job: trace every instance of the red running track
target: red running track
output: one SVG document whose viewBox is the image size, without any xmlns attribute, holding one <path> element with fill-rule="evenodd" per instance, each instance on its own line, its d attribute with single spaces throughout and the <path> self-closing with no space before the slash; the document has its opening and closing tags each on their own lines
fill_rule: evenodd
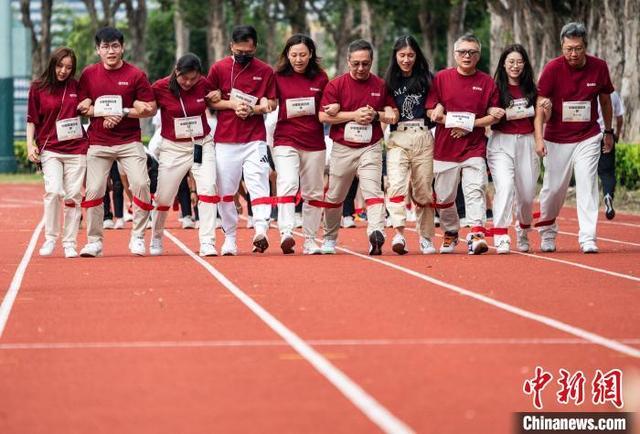
<svg viewBox="0 0 640 434">
<path fill-rule="evenodd" d="M 127 250 L 128 231 L 107 231 L 104 258 L 64 260 L 59 249 L 51 259 L 37 257 L 41 234 L 0 337 L 0 433 L 170 433 L 323 432 L 366 433 L 384 430 L 430 433 L 513 433 L 513 412 L 535 411 L 531 396 L 524 394 L 521 387 L 539 365 L 557 377 L 559 368 L 584 372 L 589 383 L 595 371 L 623 370 L 625 411 L 637 411 L 640 344 L 640 244 L 640 216 L 619 214 L 613 222 L 599 224 L 600 255 L 578 254 L 576 210 L 563 210 L 557 254 L 467 256 L 462 245 L 456 255 L 418 256 L 416 233 L 407 233 L 411 254 L 400 257 L 386 249 L 384 255 L 373 260 L 365 255 L 367 245 L 364 228 L 341 230 L 339 244 L 345 250 L 334 256 L 283 256 L 275 245 L 263 255 L 249 254 L 252 231 L 239 230 L 240 256 L 210 258 L 200 263 L 167 237 L 164 257 L 131 258 Z M 41 186 L 0 185 L 1 291 L 8 289 L 41 215 Z M 617 411 L 611 404 L 591 404 L 589 384 L 584 405 L 557 403 L 555 379 L 543 393 L 544 411 Z M 179 229 L 173 216 L 169 234 L 190 250 L 197 250 L 197 231 Z M 278 235 L 274 228 L 269 237 L 276 246 Z M 211 273 L 230 279 L 226 286 Z"/>
</svg>

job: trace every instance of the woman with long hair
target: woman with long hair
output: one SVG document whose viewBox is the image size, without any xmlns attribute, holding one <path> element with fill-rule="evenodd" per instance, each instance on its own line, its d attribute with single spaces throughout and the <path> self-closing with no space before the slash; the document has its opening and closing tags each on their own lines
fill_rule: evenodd
<svg viewBox="0 0 640 434">
<path fill-rule="evenodd" d="M 416 219 L 416 227 L 420 236 L 419 247 L 422 254 L 434 254 L 435 250 L 432 240 L 434 233 L 434 209 L 432 205 L 433 157 L 434 138 L 428 129 L 427 117 L 424 106 L 433 76 L 429 68 L 428 62 L 414 37 L 408 35 L 398 38 L 395 42 L 385 80 L 390 93 L 393 97 L 400 112 L 399 122 L 395 125 L 391 125 L 391 132 L 387 145 L 388 207 L 395 233 L 392 243 L 392 250 L 401 255 L 408 253 L 404 232 L 406 221 L 406 202 L 409 197 L 409 184 L 411 187 L 411 199 L 417 204 Z"/>
<path fill-rule="evenodd" d="M 337 112 L 337 104 L 320 108 L 322 93 L 328 81 L 327 75 L 321 67 L 313 40 L 306 35 L 296 34 L 287 39 L 276 68 L 276 86 L 279 109 L 278 119 L 275 130 L 273 155 L 277 176 L 278 223 L 281 236 L 281 248 L 284 254 L 294 253 L 295 241 L 292 234 L 295 224 L 295 203 L 299 189 L 303 201 L 303 229 L 305 236 L 303 254 L 320 254 L 321 250 L 314 240 L 322 217 L 322 209 L 317 206 L 323 198 L 323 178 L 325 163 L 325 146 L 323 128 L 317 117 L 320 109 L 329 112 Z"/>
<path fill-rule="evenodd" d="M 495 190 L 493 205 L 493 229 L 494 243 L 498 254 L 509 254 L 511 242 L 508 233 L 508 228 L 512 220 L 513 199 L 516 198 L 516 217 L 518 222 L 516 226 L 518 250 L 524 252 L 530 250 L 527 233 L 530 228 L 533 217 L 533 204 L 539 172 L 539 161 L 535 151 L 534 128 L 534 118 L 538 115 L 549 117 L 551 106 L 549 100 L 545 101 L 543 106 L 536 108 L 537 91 L 533 76 L 533 70 L 525 48 L 519 44 L 513 44 L 505 48 L 500 57 L 494 77 L 499 90 L 501 107 L 505 110 L 505 115 L 499 123 L 492 125 L 492 133 L 487 146 L 487 161 L 491 172 Z"/>
<path fill-rule="evenodd" d="M 62 46 L 52 53 L 46 69 L 31 85 L 28 98 L 27 129 L 27 137 L 28 157 L 30 161 L 41 164 L 45 186 L 44 203 L 45 241 L 38 253 L 42 256 L 51 256 L 60 233 L 62 207 L 64 202 L 64 223 L 62 232 L 62 241 L 65 258 L 77 257 L 76 242 L 81 216 L 82 187 L 84 183 L 86 170 L 86 155 L 88 148 L 88 140 L 76 110 L 78 103 L 78 83 L 74 78 L 76 70 L 76 57 L 74 51 Z"/>
<path fill-rule="evenodd" d="M 200 247 L 199 252 L 200 256 L 217 256 L 215 245 L 215 234 L 217 207 L 220 198 L 217 194 L 215 152 L 212 134 L 206 117 L 207 105 L 206 98 L 212 97 L 214 101 L 219 100 L 219 92 L 212 90 L 209 82 L 202 74 L 202 63 L 196 54 L 187 53 L 178 60 L 173 71 L 170 75 L 155 82 L 152 87 L 161 116 L 161 141 L 158 147 L 158 156 L 159 164 L 157 189 L 155 195 L 155 212 L 152 222 L 152 235 L 150 245 L 150 254 L 155 256 L 163 254 L 162 236 L 168 211 L 172 205 L 182 180 L 190 170 L 193 174 L 196 184 L 196 190 L 191 191 L 192 196 L 197 195 L 200 220 L 199 235 Z"/>
</svg>

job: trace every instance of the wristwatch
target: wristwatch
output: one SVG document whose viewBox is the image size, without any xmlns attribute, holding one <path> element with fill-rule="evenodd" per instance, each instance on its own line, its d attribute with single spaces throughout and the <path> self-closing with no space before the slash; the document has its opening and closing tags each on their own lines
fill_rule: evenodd
<svg viewBox="0 0 640 434">
<path fill-rule="evenodd" d="M 123 108 L 123 117 L 128 117 L 131 110 L 130 108 Z"/>
<path fill-rule="evenodd" d="M 606 129 L 602 132 L 604 132 L 604 134 L 609 134 L 614 135 L 614 130 L 612 129 Z"/>
</svg>

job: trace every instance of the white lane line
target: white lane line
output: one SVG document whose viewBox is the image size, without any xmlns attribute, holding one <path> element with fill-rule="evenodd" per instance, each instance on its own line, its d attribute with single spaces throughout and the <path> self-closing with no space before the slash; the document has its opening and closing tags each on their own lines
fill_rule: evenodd
<svg viewBox="0 0 640 434">
<path fill-rule="evenodd" d="M 616 221 L 611 221 L 599 219 L 598 224 L 615 225 L 625 226 L 629 227 L 640 228 L 640 224 L 636 224 L 632 223 Z M 579 220 L 575 218 L 559 217 L 557 217 L 557 219 L 567 221 L 571 221 L 576 222 Z"/>
<path fill-rule="evenodd" d="M 0 344 L 0 350 L 49 350 L 90 349 L 152 349 L 175 348 L 248 348 L 271 347 L 289 347 L 288 343 L 281 340 L 199 340 L 195 341 L 142 341 L 120 342 L 72 342 L 12 343 Z M 574 345 L 595 345 L 595 343 L 573 338 L 433 338 L 417 339 L 328 339 L 306 340 L 308 344 L 315 346 L 333 346 L 356 347 L 379 346 L 441 346 L 494 345 L 504 346 L 561 345 L 565 346 Z M 640 345 L 640 338 L 629 339 L 625 338 L 617 341 L 631 345 Z"/>
<path fill-rule="evenodd" d="M 597 240 L 597 241 L 601 241 L 600 240 L 613 243 L 628 245 L 640 247 L 640 243 L 637 243 L 606 238 L 599 236 L 598 235 Z M 572 236 L 578 238 L 579 234 L 569 232 L 559 231 L 557 232 L 564 235 Z"/>
<path fill-rule="evenodd" d="M 245 293 L 209 263 L 195 254 L 183 243 L 165 229 L 165 235 L 193 259 L 203 267 L 230 292 L 294 349 L 302 357 L 307 361 L 375 424 L 386 433 L 413 433 L 412 429 L 402 421 L 396 417 L 363 389 L 291 330 Z"/>
<path fill-rule="evenodd" d="M 512 249 L 510 254 L 515 254 L 529 257 L 537 259 L 560 263 L 583 269 L 629 280 L 637 282 L 640 282 L 640 277 L 630 275 L 590 266 L 583 264 L 560 259 L 549 256 L 556 253 L 546 254 L 544 255 L 520 252 L 515 249 Z M 418 232 L 413 228 L 408 228 L 404 229 L 414 232 Z M 489 245 L 489 249 L 495 250 L 495 247 Z M 461 238 L 460 241 L 463 243 L 467 242 Z M 436 236 L 441 237 L 438 233 Z"/>
<path fill-rule="evenodd" d="M 417 278 L 453 291 L 461 295 L 469 297 L 506 311 L 525 318 L 541 323 L 550 327 L 567 333 L 620 353 L 636 358 L 640 358 L 640 350 L 629 346 L 615 340 L 607 338 L 549 317 L 526 310 L 491 298 L 418 272 L 372 256 L 364 255 L 342 247 L 336 247 L 336 249 L 363 259 L 371 261 L 405 273 Z M 295 231 L 294 233 L 301 237 L 305 237 L 301 232 Z"/>
<path fill-rule="evenodd" d="M 44 225 L 44 219 L 42 219 L 34 230 L 29 243 L 20 263 L 17 268 L 13 278 L 0 306 L 0 338 L 1 338 L 12 308 L 20 288 L 23 278 L 41 232 Z"/>
</svg>

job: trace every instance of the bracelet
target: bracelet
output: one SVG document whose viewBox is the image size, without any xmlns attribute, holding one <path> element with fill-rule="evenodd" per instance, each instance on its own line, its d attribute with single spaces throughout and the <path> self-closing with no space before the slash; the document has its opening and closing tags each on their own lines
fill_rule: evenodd
<svg viewBox="0 0 640 434">
<path fill-rule="evenodd" d="M 196 190 L 192 190 L 191 189 L 190 194 L 197 194 L 197 191 Z"/>
<path fill-rule="evenodd" d="M 614 135 L 614 130 L 612 129 L 605 129 L 604 132 L 604 134 L 609 134 Z"/>
</svg>

